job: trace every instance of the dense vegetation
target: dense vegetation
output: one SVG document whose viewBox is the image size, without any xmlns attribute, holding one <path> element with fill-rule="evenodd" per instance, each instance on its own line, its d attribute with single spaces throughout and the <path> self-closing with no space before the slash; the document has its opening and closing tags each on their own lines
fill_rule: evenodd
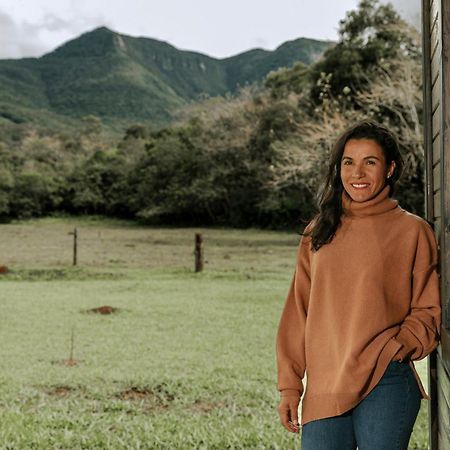
<svg viewBox="0 0 450 450">
<path fill-rule="evenodd" d="M 291 66 L 298 60 L 310 65 L 331 43 L 303 38 L 288 42 L 273 51 L 255 49 L 226 59 L 216 59 L 197 53 L 179 50 L 167 43 L 147 38 L 136 38 L 116 33 L 103 27 L 82 35 L 43 57 L 0 61 L 0 118 L 17 123 L 33 122 L 39 125 L 74 128 L 79 118 L 88 115 L 95 115 L 101 118 L 108 129 L 117 132 L 134 121 L 141 121 L 153 128 L 168 124 L 177 109 L 202 96 L 213 96 L 236 92 L 237 87 L 261 81 L 271 70 Z"/>
<path fill-rule="evenodd" d="M 417 34 L 403 22 L 390 6 L 381 5 L 375 0 L 363 0 L 356 11 L 350 12 L 340 24 L 340 42 L 328 49 L 319 61 L 309 67 L 299 62 L 293 67 L 270 72 L 261 88 L 243 88 L 238 96 L 208 98 L 185 109 L 185 116 L 173 125 L 156 131 L 138 123 L 129 126 L 120 142 L 107 140 L 101 120 L 93 116 L 85 117 L 83 128 L 75 133 L 54 133 L 39 131 L 22 124 L 2 124 L 0 175 L 0 214 L 5 218 L 38 216 L 58 211 L 79 214 L 92 213 L 145 220 L 150 223 L 224 225 L 233 226 L 298 227 L 313 214 L 315 198 L 332 142 L 340 131 L 356 120 L 369 117 L 384 123 L 397 133 L 406 162 L 406 169 L 397 197 L 404 208 L 423 215 L 423 155 L 421 125 L 421 85 L 420 44 Z"/>
</svg>

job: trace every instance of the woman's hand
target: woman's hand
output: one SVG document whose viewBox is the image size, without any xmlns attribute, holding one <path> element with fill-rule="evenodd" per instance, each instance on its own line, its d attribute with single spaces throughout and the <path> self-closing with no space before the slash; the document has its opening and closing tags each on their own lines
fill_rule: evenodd
<svg viewBox="0 0 450 450">
<path fill-rule="evenodd" d="M 412 351 L 413 350 L 409 351 L 402 346 L 396 353 L 392 358 L 392 361 L 404 362 L 408 362 L 410 359 L 410 358 Z"/>
<path fill-rule="evenodd" d="M 296 395 L 290 395 L 288 396 L 282 396 L 280 402 L 278 409 L 280 419 L 282 424 L 289 432 L 298 433 L 300 428 L 298 422 L 298 406 L 301 399 Z"/>
</svg>

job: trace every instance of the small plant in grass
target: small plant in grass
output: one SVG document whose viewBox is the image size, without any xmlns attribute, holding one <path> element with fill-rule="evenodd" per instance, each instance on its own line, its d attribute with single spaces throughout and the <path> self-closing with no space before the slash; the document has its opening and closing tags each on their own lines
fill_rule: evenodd
<svg viewBox="0 0 450 450">
<path fill-rule="evenodd" d="M 71 333 L 71 337 L 70 350 L 69 359 L 65 360 L 64 363 L 67 366 L 71 367 L 76 365 L 78 361 L 73 358 L 74 348 L 74 327 L 72 327 Z"/>
</svg>

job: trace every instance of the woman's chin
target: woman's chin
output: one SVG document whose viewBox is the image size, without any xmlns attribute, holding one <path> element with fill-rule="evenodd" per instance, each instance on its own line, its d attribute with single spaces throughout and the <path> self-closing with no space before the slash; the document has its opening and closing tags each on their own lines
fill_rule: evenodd
<svg viewBox="0 0 450 450">
<path fill-rule="evenodd" d="M 364 202 L 372 199 L 376 194 L 375 194 L 369 189 L 368 188 L 360 189 L 351 188 L 350 191 L 346 189 L 346 191 L 349 196 L 352 200 L 352 201 L 359 202 Z"/>
</svg>

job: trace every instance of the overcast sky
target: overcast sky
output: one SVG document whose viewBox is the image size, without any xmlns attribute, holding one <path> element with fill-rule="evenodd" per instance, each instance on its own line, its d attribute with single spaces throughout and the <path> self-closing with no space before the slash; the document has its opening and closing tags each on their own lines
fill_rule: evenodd
<svg viewBox="0 0 450 450">
<path fill-rule="evenodd" d="M 273 50 L 283 42 L 301 37 L 329 40 L 336 40 L 339 21 L 345 17 L 345 12 L 357 8 L 358 0 L 203 0 L 0 0 L 0 59 L 38 56 L 51 51 L 63 43 L 99 26 L 106 26 L 117 32 L 134 36 L 143 36 L 166 41 L 181 49 L 192 50 L 220 58 L 230 56 L 257 47 Z M 420 8 L 420 0 L 392 0 L 401 10 L 417 21 Z"/>
</svg>

